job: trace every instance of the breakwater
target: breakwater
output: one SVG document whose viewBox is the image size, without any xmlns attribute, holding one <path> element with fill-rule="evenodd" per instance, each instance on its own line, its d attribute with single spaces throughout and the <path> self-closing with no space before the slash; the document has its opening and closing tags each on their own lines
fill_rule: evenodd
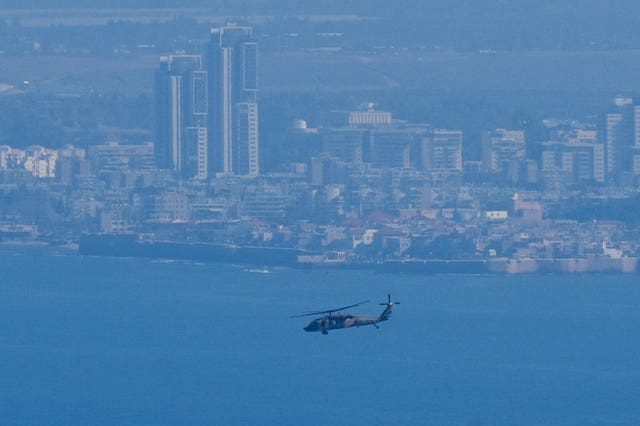
<svg viewBox="0 0 640 426">
<path fill-rule="evenodd" d="M 139 240 L 136 234 L 125 235 L 86 235 L 81 238 L 79 244 L 79 253 L 89 255 L 160 258 L 264 266 L 277 266 L 319 268 L 356 268 L 371 269 L 384 273 L 451 274 L 522 274 L 545 273 L 638 273 L 638 258 L 634 257 L 613 258 L 606 256 L 596 256 L 585 258 L 542 259 L 522 258 L 457 259 L 453 260 L 436 259 L 384 260 L 373 262 L 355 262 L 348 259 L 331 259 L 322 253 L 298 249 L 234 245 L 200 242 L 150 241 Z"/>
</svg>

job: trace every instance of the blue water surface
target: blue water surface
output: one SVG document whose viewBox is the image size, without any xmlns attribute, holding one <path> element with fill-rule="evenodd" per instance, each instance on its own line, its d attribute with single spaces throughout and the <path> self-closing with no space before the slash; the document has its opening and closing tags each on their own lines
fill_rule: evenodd
<svg viewBox="0 0 640 426">
<path fill-rule="evenodd" d="M 451 424 L 470 425 L 519 424 L 640 424 L 640 283 L 636 275 L 429 276 L 376 274 L 370 271 L 313 271 L 275 268 L 271 273 L 254 273 L 241 266 L 119 258 L 84 257 L 61 249 L 0 246 L 0 417 L 2 424 L 104 424 L 321 425 Z M 372 327 L 332 331 L 326 336 L 301 330 L 312 318 L 288 318 L 298 312 L 349 305 L 368 298 L 374 302 L 351 309 L 352 314 L 377 315 L 388 292 L 400 302 L 391 321 L 381 324 L 380 331 Z"/>
</svg>

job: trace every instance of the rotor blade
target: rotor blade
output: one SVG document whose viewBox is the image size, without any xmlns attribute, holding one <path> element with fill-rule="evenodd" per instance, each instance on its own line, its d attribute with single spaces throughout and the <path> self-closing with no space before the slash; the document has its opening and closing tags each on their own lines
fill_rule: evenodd
<svg viewBox="0 0 640 426">
<path fill-rule="evenodd" d="M 294 315 L 289 317 L 289 318 L 293 318 L 309 316 L 322 314 L 328 312 L 326 311 L 320 311 L 318 312 L 313 312 L 304 314 Z"/>
<path fill-rule="evenodd" d="M 379 305 L 383 305 L 381 306 L 387 305 L 387 306 L 393 303 L 395 305 L 400 304 L 400 302 L 391 302 L 391 298 L 389 293 L 388 295 L 388 302 L 384 303 L 380 303 Z"/>
<path fill-rule="evenodd" d="M 371 300 L 366 300 L 355 304 L 339 308 L 331 310 L 330 312 L 334 312 L 358 306 L 365 303 L 367 303 Z"/>
<path fill-rule="evenodd" d="M 363 304 L 369 302 L 369 300 L 366 300 L 361 302 L 351 305 L 338 308 L 320 311 L 310 312 L 292 316 L 289 317 L 291 318 L 309 316 L 313 315 L 317 315 L 327 313 L 331 313 L 336 312 Z"/>
</svg>

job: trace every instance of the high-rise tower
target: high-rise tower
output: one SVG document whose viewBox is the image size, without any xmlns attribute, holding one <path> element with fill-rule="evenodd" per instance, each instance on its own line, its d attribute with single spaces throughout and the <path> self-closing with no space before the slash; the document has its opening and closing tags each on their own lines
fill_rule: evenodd
<svg viewBox="0 0 640 426">
<path fill-rule="evenodd" d="M 258 155 L 257 57 L 257 43 L 253 37 L 251 28 L 228 25 L 224 27 L 211 29 L 211 37 L 206 54 L 206 69 L 208 73 L 209 102 L 208 115 L 208 165 L 209 173 L 257 176 L 259 172 Z"/>
<path fill-rule="evenodd" d="M 625 176 L 631 176 L 640 173 L 640 105 L 635 105 L 632 98 L 619 97 L 615 97 L 615 111 L 606 114 L 605 122 L 606 172 L 611 179 L 620 183 L 625 181 Z"/>
<path fill-rule="evenodd" d="M 206 179 L 208 171 L 207 139 L 207 125 L 208 105 L 207 74 L 202 65 L 202 57 L 198 55 L 174 55 L 160 58 L 160 67 L 156 70 L 154 89 L 155 120 L 156 160 L 159 167 L 173 170 L 180 176 L 185 178 Z"/>
</svg>

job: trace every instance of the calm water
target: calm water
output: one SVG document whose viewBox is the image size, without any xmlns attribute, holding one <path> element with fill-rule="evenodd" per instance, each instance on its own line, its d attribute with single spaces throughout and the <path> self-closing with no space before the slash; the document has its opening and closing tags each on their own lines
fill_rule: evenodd
<svg viewBox="0 0 640 426">
<path fill-rule="evenodd" d="M 363 271 L 315 272 L 281 269 L 269 274 L 247 273 L 243 267 L 136 259 L 82 257 L 44 249 L 0 246 L 0 419 L 2 424 L 250 424 L 254 425 L 401 424 L 636 424 L 640 423 L 640 284 L 637 276 L 392 276 Z M 287 317 L 300 311 L 336 307 L 371 298 L 373 302 L 353 309 L 352 314 L 377 314 L 388 291 L 401 302 L 392 319 L 377 330 L 371 327 L 330 332 L 328 336 L 302 331 L 308 319 Z"/>
</svg>

